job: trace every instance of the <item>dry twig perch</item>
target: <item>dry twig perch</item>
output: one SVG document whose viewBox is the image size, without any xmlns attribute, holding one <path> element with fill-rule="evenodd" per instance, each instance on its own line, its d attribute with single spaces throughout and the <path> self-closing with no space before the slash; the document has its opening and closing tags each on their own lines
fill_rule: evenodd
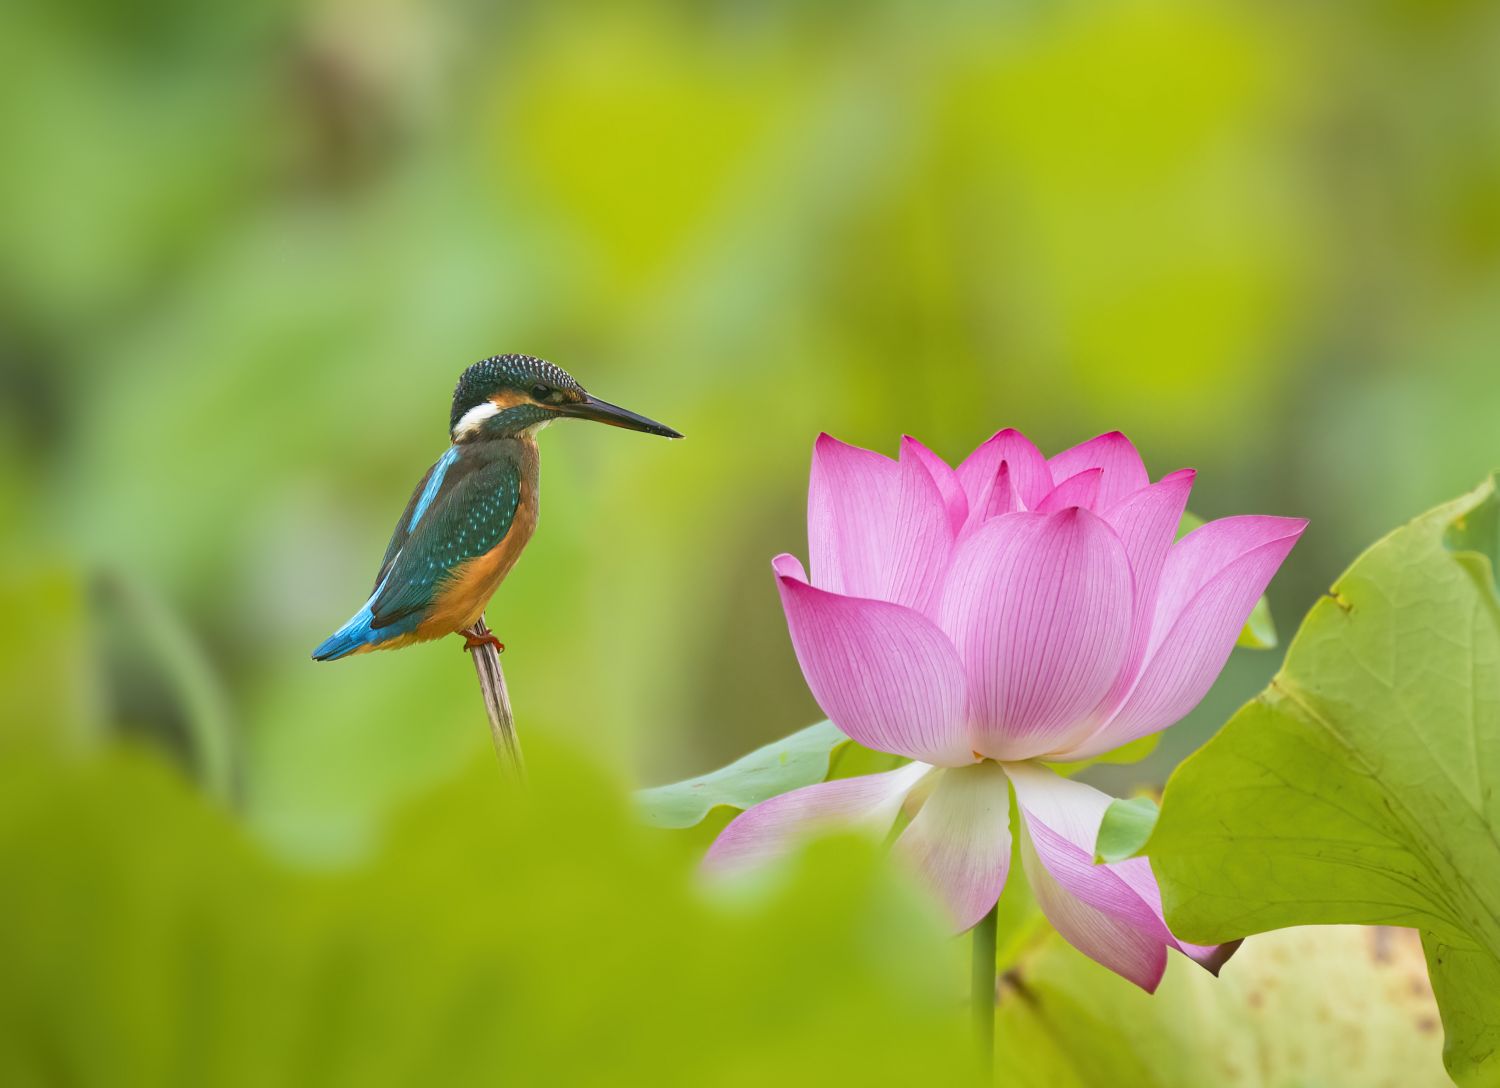
<svg viewBox="0 0 1500 1088">
<path fill-rule="evenodd" d="M 499 650 L 492 643 L 473 647 L 472 657 L 489 721 L 493 742 L 502 771 L 509 780 L 520 783 L 525 781 L 525 768 L 510 701 L 500 661 Z M 491 633 L 482 616 L 471 630 L 478 636 L 483 637 Z"/>
</svg>

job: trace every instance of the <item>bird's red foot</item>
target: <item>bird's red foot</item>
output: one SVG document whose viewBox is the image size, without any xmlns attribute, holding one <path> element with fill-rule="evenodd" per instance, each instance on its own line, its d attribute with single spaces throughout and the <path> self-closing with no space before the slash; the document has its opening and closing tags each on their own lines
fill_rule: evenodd
<svg viewBox="0 0 1500 1088">
<path fill-rule="evenodd" d="M 459 631 L 466 639 L 464 648 L 465 652 L 471 652 L 475 649 L 482 646 L 493 646 L 498 653 L 505 653 L 505 645 L 493 633 L 477 634 L 469 630 Z"/>
</svg>

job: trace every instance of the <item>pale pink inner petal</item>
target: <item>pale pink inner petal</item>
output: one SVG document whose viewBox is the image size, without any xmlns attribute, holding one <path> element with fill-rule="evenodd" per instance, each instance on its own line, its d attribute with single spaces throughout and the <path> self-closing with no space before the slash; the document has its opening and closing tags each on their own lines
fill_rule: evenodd
<svg viewBox="0 0 1500 1088">
<path fill-rule="evenodd" d="M 839 728 L 864 746 L 941 765 L 961 765 L 972 761 L 967 729 L 966 684 L 963 666 L 949 639 L 930 619 L 904 606 L 826 592 L 803 583 L 796 559 L 785 555 L 773 563 L 795 652 L 811 692 L 824 711 Z"/>
<path fill-rule="evenodd" d="M 1102 468 L 1102 476 L 1094 510 L 1106 511 L 1131 493 L 1149 484 L 1150 480 L 1139 454 L 1127 437 L 1117 431 L 1101 435 L 1055 455 L 1047 463 L 1053 479 L 1059 482 L 1090 468 Z"/>
<path fill-rule="evenodd" d="M 1135 600 L 1129 645 L 1124 663 L 1111 689 L 1095 712 L 1096 721 L 1102 722 L 1116 710 L 1134 684 L 1145 658 L 1162 568 L 1184 513 L 1195 475 L 1194 470 L 1180 470 L 1147 487 L 1134 492 L 1104 514 L 1122 542 L 1131 565 L 1135 588 Z"/>
<path fill-rule="evenodd" d="M 968 676 L 974 749 L 996 759 L 1021 759 L 1054 749 L 1081 728 L 1092 728 L 1087 716 L 1111 687 L 1126 652 L 1133 605 L 1131 574 L 1122 544 L 1105 522 L 1083 509 L 1072 508 L 1056 514 L 1013 513 L 991 520 L 963 541 L 957 550 L 941 605 L 940 622 L 953 640 Z"/>
<path fill-rule="evenodd" d="M 1093 856 L 1099 827 L 1111 798 L 1088 786 L 1034 765 L 1013 765 L 1006 768 L 1014 783 L 1028 841 L 1022 851 L 1027 873 L 1046 915 L 1066 938 L 1090 956 L 1147 989 L 1153 991 L 1165 967 L 1165 945 L 1176 942 L 1161 919 L 1159 895 L 1154 907 L 1132 885 L 1141 875 L 1133 865 L 1128 873 L 1119 872 L 1119 865 L 1094 865 Z"/>
<path fill-rule="evenodd" d="M 865 827 L 882 834 L 891 827 L 907 794 L 931 768 L 917 762 L 886 773 L 813 784 L 768 799 L 739 814 L 718 836 L 703 861 L 707 868 L 720 871 L 750 867 L 785 853 L 801 838 L 838 828 Z"/>
<path fill-rule="evenodd" d="M 896 462 L 879 454 L 846 444 L 824 433 L 815 443 L 809 490 L 808 514 L 809 568 L 813 584 L 828 591 L 875 597 L 875 590 L 884 580 L 885 556 L 881 553 L 889 533 L 890 513 L 897 501 L 899 468 Z"/>
<path fill-rule="evenodd" d="M 954 469 L 943 459 L 919 441 L 906 435 L 903 439 L 903 453 L 909 452 L 918 458 L 937 484 L 950 518 L 950 524 L 955 533 L 963 526 L 968 516 L 968 499 Z"/>
<path fill-rule="evenodd" d="M 957 469 L 958 478 L 970 500 L 971 508 L 976 498 L 990 489 L 1002 463 L 1009 463 L 1013 485 L 1026 509 L 1031 509 L 1053 487 L 1053 479 L 1046 460 L 1037 448 L 1021 432 L 1008 428 L 997 433 L 976 449 Z"/>
<path fill-rule="evenodd" d="M 1156 483 L 1132 493 L 1103 514 L 1123 543 L 1135 577 L 1137 614 L 1149 634 L 1149 623 L 1154 610 L 1158 587 L 1165 560 L 1171 550 L 1195 480 L 1195 470 L 1184 469 L 1167 475 Z"/>
<path fill-rule="evenodd" d="M 809 494 L 809 547 L 813 584 L 830 591 L 905 604 L 925 611 L 930 608 L 947 567 L 955 535 L 942 492 L 914 443 L 904 443 L 900 463 L 822 435 L 816 445 Z"/>
<path fill-rule="evenodd" d="M 1015 512 L 1025 509 L 1015 484 L 1015 478 L 1008 462 L 1002 461 L 989 483 L 981 486 L 979 492 L 969 505 L 968 517 L 960 536 L 968 536 L 986 522 L 1003 514 Z"/>
<path fill-rule="evenodd" d="M 1103 470 L 1098 468 L 1084 470 L 1062 481 L 1053 488 L 1036 507 L 1039 512 L 1046 513 L 1057 512 L 1073 506 L 1095 509 L 1095 504 L 1099 491 Z"/>
<path fill-rule="evenodd" d="M 898 470 L 899 484 L 896 490 L 896 506 L 888 514 L 890 521 L 884 559 L 883 584 L 878 587 L 878 598 L 911 607 L 930 615 L 935 614 L 938 595 L 950 564 L 956 537 L 941 490 L 924 464 L 916 443 L 909 440 L 903 442 Z"/>
<path fill-rule="evenodd" d="M 1003 888 L 1009 868 L 1011 845 L 1009 826 L 1009 786 L 1001 767 L 987 760 L 974 766 L 942 770 L 934 791 L 897 841 L 897 851 L 908 857 L 939 892 L 957 931 L 970 929 L 995 905 Z"/>
</svg>

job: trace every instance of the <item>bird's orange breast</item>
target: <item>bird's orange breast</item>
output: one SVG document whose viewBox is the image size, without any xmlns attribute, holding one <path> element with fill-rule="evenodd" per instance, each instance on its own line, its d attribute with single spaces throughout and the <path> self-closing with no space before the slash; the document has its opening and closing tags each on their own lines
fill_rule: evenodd
<svg viewBox="0 0 1500 1088">
<path fill-rule="evenodd" d="M 532 535 L 536 526 L 538 509 L 534 484 L 523 480 L 515 513 L 506 535 L 491 550 L 460 565 L 441 587 L 428 614 L 418 626 L 416 634 L 419 639 L 436 638 L 471 627 L 480 619 L 491 597 L 515 564 Z"/>
</svg>

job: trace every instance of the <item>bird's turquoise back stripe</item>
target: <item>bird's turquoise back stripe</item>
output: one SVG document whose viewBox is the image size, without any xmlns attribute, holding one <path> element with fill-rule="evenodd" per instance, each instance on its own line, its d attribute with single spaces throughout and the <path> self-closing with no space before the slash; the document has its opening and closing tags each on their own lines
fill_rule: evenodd
<svg viewBox="0 0 1500 1088">
<path fill-rule="evenodd" d="M 407 528 L 408 533 L 413 531 L 438 494 L 448 470 L 457 459 L 459 454 L 459 448 L 455 446 L 449 449 L 435 465 L 413 513 Z"/>
</svg>

